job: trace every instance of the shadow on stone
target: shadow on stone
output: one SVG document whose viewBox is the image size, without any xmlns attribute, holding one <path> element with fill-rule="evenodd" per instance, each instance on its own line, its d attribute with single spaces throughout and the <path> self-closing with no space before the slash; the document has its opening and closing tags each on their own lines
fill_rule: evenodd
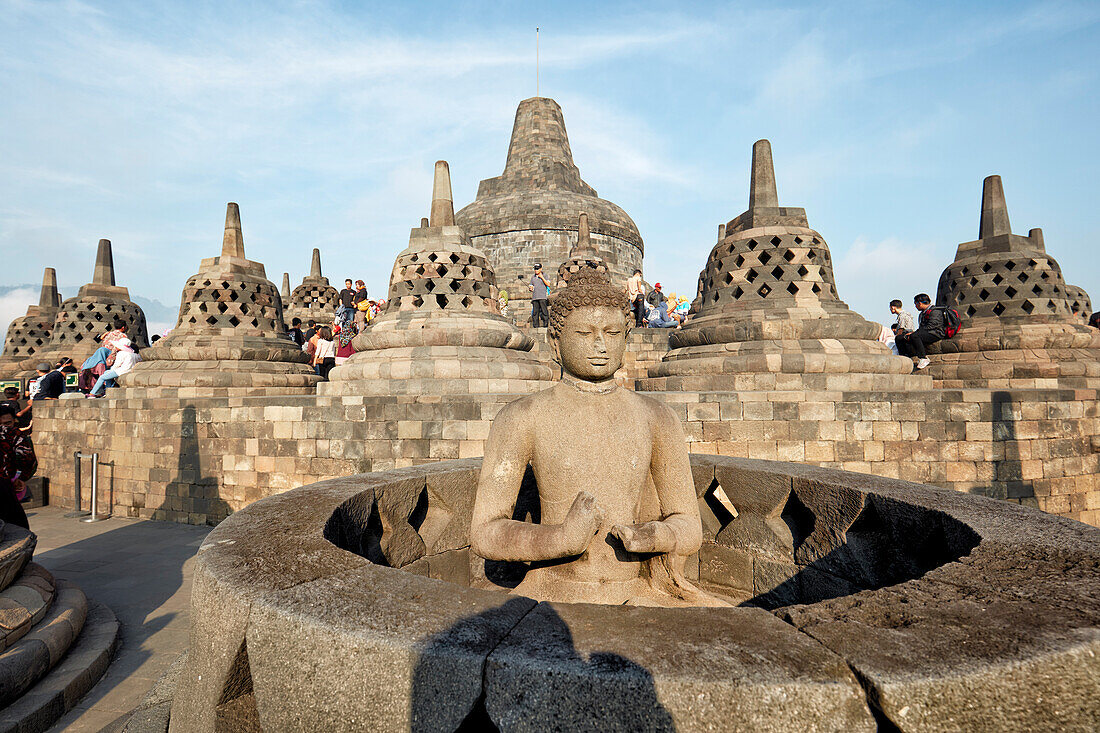
<svg viewBox="0 0 1100 733">
<path fill-rule="evenodd" d="M 482 613 L 463 620 L 425 642 L 413 673 L 411 700 L 411 731 L 419 733 L 447 730 L 470 731 L 523 730 L 592 730 L 675 731 L 673 718 L 657 698 L 652 675 L 644 667 L 619 655 L 606 652 L 580 653 L 575 646 L 570 628 L 551 605 L 542 603 L 529 610 L 485 660 L 482 691 L 465 718 L 455 728 L 452 721 L 439 720 L 440 700 L 449 699 L 448 659 L 482 646 L 485 625 Z M 491 613 L 495 616 L 531 602 L 517 597 Z"/>
<path fill-rule="evenodd" d="M 180 427 L 180 437 L 176 476 L 167 484 L 163 503 L 153 513 L 152 518 L 160 520 L 188 521 L 189 515 L 198 513 L 206 516 L 206 522 L 191 522 L 213 526 L 232 512 L 232 508 L 219 496 L 219 485 L 216 477 L 202 475 L 201 454 L 197 433 L 196 407 L 187 404 L 183 409 Z M 202 503 L 197 507 L 193 504 L 196 498 Z M 196 507 L 206 511 L 195 512 Z"/>
</svg>

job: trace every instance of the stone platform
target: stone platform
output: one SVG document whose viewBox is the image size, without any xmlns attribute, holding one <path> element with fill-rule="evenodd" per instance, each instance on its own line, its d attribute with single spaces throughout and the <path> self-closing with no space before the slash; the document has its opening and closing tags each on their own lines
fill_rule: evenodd
<svg viewBox="0 0 1100 733">
<path fill-rule="evenodd" d="M 1087 730 L 1100 724 L 1096 682 L 1100 674 L 1100 611 L 1093 600 L 1100 591 L 1100 530 L 1019 507 L 905 482 L 791 464 L 694 456 L 692 466 L 704 529 L 704 544 L 688 571 L 701 585 L 741 602 L 740 607 L 669 609 L 545 603 L 469 586 L 479 564 L 469 553 L 467 533 L 480 461 L 473 460 L 325 481 L 258 502 L 215 528 L 198 559 L 192 597 L 192 647 L 172 704 L 171 730 L 393 730 L 516 729 L 597 727 L 602 730 L 715 730 L 737 720 L 749 728 L 774 730 Z"/>
</svg>

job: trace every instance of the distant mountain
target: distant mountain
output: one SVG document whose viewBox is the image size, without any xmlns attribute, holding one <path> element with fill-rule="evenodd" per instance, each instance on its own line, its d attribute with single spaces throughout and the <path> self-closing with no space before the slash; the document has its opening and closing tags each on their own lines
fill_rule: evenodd
<svg viewBox="0 0 1100 733">
<path fill-rule="evenodd" d="M 27 306 L 37 304 L 42 283 L 29 283 L 14 285 L 0 285 L 0 329 L 6 329 L 6 325 L 13 319 L 24 315 Z M 163 333 L 175 326 L 178 315 L 178 305 L 167 306 L 158 300 L 131 293 L 131 300 L 142 308 L 146 318 L 150 334 Z M 59 287 L 63 298 L 74 297 L 79 289 L 79 286 Z"/>
</svg>

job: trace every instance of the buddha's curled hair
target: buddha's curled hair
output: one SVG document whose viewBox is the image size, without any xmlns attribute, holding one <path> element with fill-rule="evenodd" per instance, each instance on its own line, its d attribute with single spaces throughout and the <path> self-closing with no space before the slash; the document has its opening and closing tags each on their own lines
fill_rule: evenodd
<svg viewBox="0 0 1100 733">
<path fill-rule="evenodd" d="M 565 288 L 550 296 L 549 301 L 550 318 L 549 327 L 549 335 L 553 338 L 559 337 L 566 318 L 575 309 L 584 306 L 604 306 L 622 310 L 627 317 L 628 326 L 631 320 L 628 315 L 630 303 L 625 292 L 612 286 L 607 275 L 594 269 L 584 268 L 573 274 Z"/>
</svg>

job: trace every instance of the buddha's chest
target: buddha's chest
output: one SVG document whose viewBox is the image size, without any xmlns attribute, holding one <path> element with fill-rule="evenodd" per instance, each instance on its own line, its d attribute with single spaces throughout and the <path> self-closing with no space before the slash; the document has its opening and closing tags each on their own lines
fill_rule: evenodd
<svg viewBox="0 0 1100 733">
<path fill-rule="evenodd" d="M 568 410 L 568 404 L 556 420 L 537 426 L 532 454 L 532 463 L 539 486 L 544 521 L 559 521 L 579 491 L 587 491 L 595 496 L 600 507 L 621 521 L 626 520 L 634 513 L 639 496 L 649 475 L 653 439 L 646 421 L 614 409 Z"/>
</svg>

